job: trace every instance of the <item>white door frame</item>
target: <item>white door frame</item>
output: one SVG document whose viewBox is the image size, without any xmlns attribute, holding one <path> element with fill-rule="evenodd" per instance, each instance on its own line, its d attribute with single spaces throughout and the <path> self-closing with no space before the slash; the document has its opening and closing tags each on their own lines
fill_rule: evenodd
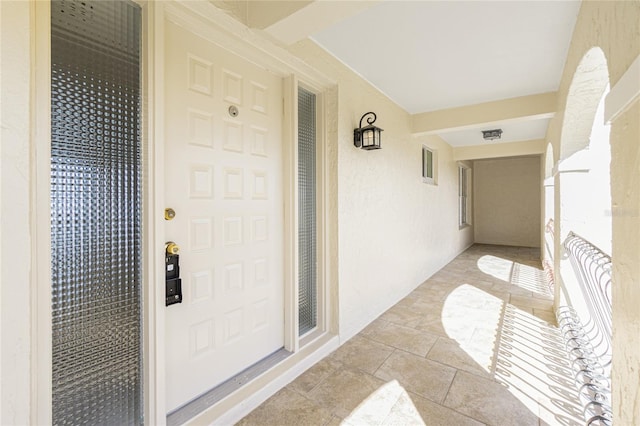
<svg viewBox="0 0 640 426">
<path fill-rule="evenodd" d="M 157 2 L 149 0 L 133 0 L 142 7 L 143 48 L 142 52 L 143 206 L 143 374 L 145 423 L 163 425 L 166 419 L 165 388 L 165 352 L 164 259 L 163 249 L 164 235 L 163 211 L 164 119 L 164 22 L 169 19 L 243 58 L 276 72 L 285 78 L 285 120 L 283 131 L 285 150 L 285 253 L 285 348 L 300 355 L 275 368 L 271 376 L 286 374 L 295 376 L 337 346 L 337 301 L 335 288 L 328 288 L 329 277 L 334 278 L 335 268 L 329 255 L 330 245 L 336 243 L 329 226 L 330 207 L 329 180 L 329 162 L 327 158 L 325 126 L 338 112 L 326 109 L 326 92 L 337 98 L 336 83 L 281 48 L 274 45 L 206 2 Z M 31 218 L 35 233 L 31 261 L 33 274 L 31 298 L 32 332 L 31 385 L 32 389 L 31 418 L 33 424 L 52 424 L 52 358 L 50 195 L 51 122 L 50 118 L 51 76 L 50 2 L 35 2 L 31 31 L 34 42 L 32 86 L 34 162 L 33 181 L 34 207 Z M 318 270 L 319 316 L 317 330 L 300 340 L 297 331 L 297 226 L 297 154 L 297 88 L 300 84 L 318 94 L 319 129 L 318 176 L 319 187 L 318 238 L 319 266 Z M 268 376 L 261 386 L 271 392 L 287 382 Z M 255 389 L 237 397 L 260 402 Z M 212 411 L 209 416 L 225 412 L 224 406 Z M 252 408 L 245 403 L 238 412 Z"/>
<path fill-rule="evenodd" d="M 33 125 L 34 163 L 33 193 L 35 197 L 31 221 L 34 225 L 35 232 L 32 256 L 32 283 L 31 312 L 34 329 L 31 336 L 32 353 L 31 364 L 32 399 L 31 404 L 31 421 L 35 424 L 52 424 L 52 318 L 51 295 L 51 247 L 50 222 L 51 126 L 51 48 L 50 25 L 50 3 L 36 1 L 34 7 L 34 16 L 32 24 L 32 34 L 35 46 L 32 73 L 34 92 L 32 99 L 34 115 Z"/>
<path fill-rule="evenodd" d="M 164 33 L 164 19 L 161 2 L 145 0 L 133 0 L 142 7 L 142 85 L 143 99 L 142 103 L 143 131 L 143 254 L 143 383 L 145 424 L 164 424 L 166 419 L 165 399 L 164 346 L 165 342 L 164 251 L 157 248 L 164 247 L 164 217 L 158 217 L 157 212 L 163 211 L 164 201 L 163 180 L 164 149 L 160 146 L 164 140 L 164 93 L 163 89 L 164 75 L 164 46 L 160 38 Z"/>
</svg>

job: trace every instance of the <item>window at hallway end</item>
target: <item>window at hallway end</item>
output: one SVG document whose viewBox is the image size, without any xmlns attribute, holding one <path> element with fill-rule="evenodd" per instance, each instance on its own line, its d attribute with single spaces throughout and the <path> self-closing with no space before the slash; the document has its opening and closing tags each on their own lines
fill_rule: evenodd
<svg viewBox="0 0 640 426">
<path fill-rule="evenodd" d="M 470 206 L 471 206 L 469 194 L 469 189 L 471 185 L 471 171 L 466 165 L 458 165 L 458 182 L 459 204 L 459 228 L 463 228 L 470 225 L 471 210 Z"/>
<path fill-rule="evenodd" d="M 437 151 L 434 150 L 423 145 L 422 150 L 422 174 L 423 182 L 428 184 L 435 185 L 437 184 Z"/>
</svg>

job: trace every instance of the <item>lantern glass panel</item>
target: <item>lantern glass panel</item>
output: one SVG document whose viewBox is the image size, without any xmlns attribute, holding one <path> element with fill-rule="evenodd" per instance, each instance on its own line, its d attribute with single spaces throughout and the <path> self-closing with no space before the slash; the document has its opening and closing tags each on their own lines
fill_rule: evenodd
<svg viewBox="0 0 640 426">
<path fill-rule="evenodd" d="M 375 141 L 375 135 L 373 130 L 372 129 L 368 129 L 363 132 L 363 145 L 364 147 L 368 147 L 374 145 Z"/>
</svg>

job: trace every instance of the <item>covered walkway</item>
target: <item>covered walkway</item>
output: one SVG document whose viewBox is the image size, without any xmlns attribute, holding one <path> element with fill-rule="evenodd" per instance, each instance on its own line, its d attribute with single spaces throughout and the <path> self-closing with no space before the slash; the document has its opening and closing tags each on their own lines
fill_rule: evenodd
<svg viewBox="0 0 640 426">
<path fill-rule="evenodd" d="M 552 296 L 540 264 L 539 249 L 483 245 L 476 244 L 464 252 L 329 356 L 318 363 L 261 405 L 241 421 L 240 425 L 336 425 L 409 424 L 448 425 L 563 425 L 582 424 L 582 416 L 566 355 L 552 310 Z"/>
</svg>

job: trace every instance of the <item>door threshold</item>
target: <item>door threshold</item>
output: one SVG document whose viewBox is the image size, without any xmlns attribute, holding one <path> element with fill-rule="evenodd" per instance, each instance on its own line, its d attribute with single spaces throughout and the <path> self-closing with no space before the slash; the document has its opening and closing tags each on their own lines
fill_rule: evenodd
<svg viewBox="0 0 640 426">
<path fill-rule="evenodd" d="M 226 381 L 199 396 L 182 406 L 167 414 L 166 421 L 167 426 L 177 426 L 183 424 L 212 406 L 273 367 L 293 354 L 283 348 L 252 365 Z"/>
</svg>

